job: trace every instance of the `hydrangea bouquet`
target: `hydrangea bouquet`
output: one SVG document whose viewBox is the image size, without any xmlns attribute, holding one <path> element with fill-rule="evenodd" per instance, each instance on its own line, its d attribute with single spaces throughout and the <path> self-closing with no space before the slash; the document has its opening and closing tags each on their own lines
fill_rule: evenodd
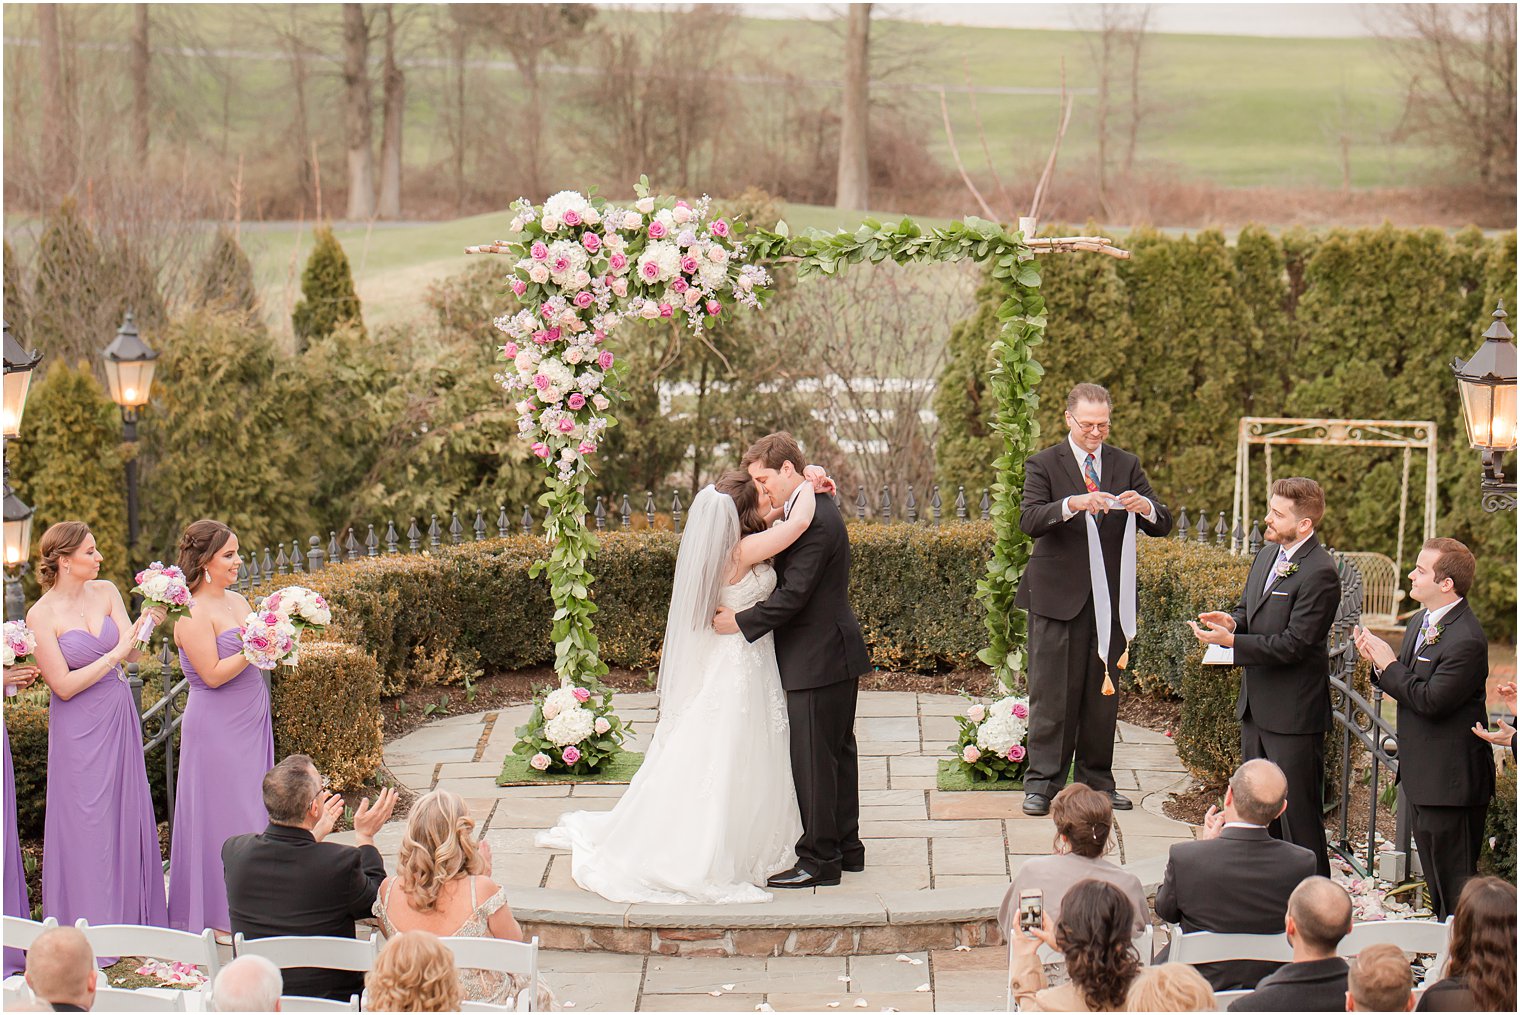
<svg viewBox="0 0 1520 1015">
<path fill-rule="evenodd" d="M 1021 780 L 1027 765 L 1028 700 L 1024 697 L 1007 696 L 989 704 L 974 701 L 957 720 L 960 731 L 957 742 L 953 747 L 955 763 L 971 781 Z"/>
<path fill-rule="evenodd" d="M 541 697 L 535 697 L 534 710 L 527 723 L 515 731 L 519 741 L 514 747 L 514 753 L 528 758 L 529 766 L 540 772 L 584 775 L 592 772 L 607 758 L 621 750 L 626 736 L 632 729 L 612 711 L 612 691 L 604 689 L 599 698 L 586 688 L 564 685 Z"/>
<path fill-rule="evenodd" d="M 177 566 L 164 564 L 160 561 L 155 561 L 135 576 L 136 585 L 132 591 L 147 602 L 167 607 L 169 619 L 178 616 L 188 611 L 192 604 L 192 598 L 183 573 Z M 151 620 L 141 630 L 138 643 L 139 649 L 146 649 L 155 625 Z"/>
</svg>

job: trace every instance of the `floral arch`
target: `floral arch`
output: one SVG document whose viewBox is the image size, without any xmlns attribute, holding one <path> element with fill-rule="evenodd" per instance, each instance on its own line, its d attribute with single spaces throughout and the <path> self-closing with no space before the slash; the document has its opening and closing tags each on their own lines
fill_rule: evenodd
<svg viewBox="0 0 1520 1015">
<path fill-rule="evenodd" d="M 1034 419 L 1041 368 L 1031 355 L 1044 336 L 1045 312 L 1034 251 L 1023 235 L 977 217 L 925 230 L 906 217 L 893 226 L 868 218 L 856 231 L 789 233 L 784 222 L 771 232 L 716 215 L 709 197 L 694 201 L 650 195 L 647 178 L 640 178 L 634 202 L 624 205 L 569 190 L 553 195 L 539 207 L 522 198 L 512 205 L 511 239 L 466 249 L 513 258 L 506 282 L 523 308 L 494 322 L 508 339 L 500 348 L 507 367 L 497 379 L 518 397 L 519 433 L 544 464 L 547 556 L 533 567 L 549 579 L 559 689 L 538 703 L 514 750 L 542 770 L 587 774 L 622 750 L 623 726 L 612 709 L 593 620 L 597 607 L 590 594 L 598 539 L 587 523 L 586 493 L 597 451 L 611 426 L 621 372 L 614 335 L 618 329 L 675 318 L 698 337 L 714 320 L 740 306 L 760 311 L 773 286 L 772 268 L 789 264 L 800 277 L 830 275 L 859 262 L 984 262 L 1004 291 L 990 384 L 998 403 L 994 427 L 1003 442 L 992 493 L 994 552 L 976 593 L 985 605 L 989 645 L 979 654 L 1008 689 L 1023 669 L 1026 621 L 1012 600 L 1029 555 L 1029 541 L 1017 524 L 1024 462 L 1036 437 Z"/>
</svg>

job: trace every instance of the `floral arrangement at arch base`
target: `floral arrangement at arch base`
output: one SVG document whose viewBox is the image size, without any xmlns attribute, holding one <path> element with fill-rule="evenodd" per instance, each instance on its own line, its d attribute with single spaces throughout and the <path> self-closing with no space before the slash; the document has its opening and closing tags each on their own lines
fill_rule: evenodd
<svg viewBox="0 0 1520 1015">
<path fill-rule="evenodd" d="M 590 565 L 599 547 L 595 532 L 587 526 L 586 491 L 601 443 L 616 421 L 610 410 L 621 397 L 614 335 L 620 327 L 671 321 L 700 339 L 708 327 L 738 304 L 758 310 L 774 283 L 764 267 L 746 262 L 745 225 L 716 214 L 708 197 L 693 202 L 650 195 L 647 177 L 641 177 L 633 203 L 619 206 L 590 193 L 559 192 L 537 207 L 525 198 L 512 203 L 511 238 L 476 250 L 508 255 L 514 261 L 505 283 L 523 308 L 492 322 L 508 339 L 499 349 L 508 366 L 497 378 L 518 400 L 519 434 L 548 471 L 547 490 L 540 498 L 550 552 L 529 573 L 548 577 L 554 610 L 552 632 L 560 687 L 537 704 L 514 749 L 542 772 L 587 774 L 622 749 L 622 727 L 610 707 L 611 693 L 599 680 L 607 672 L 594 631 Z M 577 711 L 592 717 L 580 740 L 564 742 Z M 572 707 L 556 695 L 585 692 Z M 574 731 L 587 724 L 576 716 Z"/>
<path fill-rule="evenodd" d="M 1022 780 L 1027 767 L 1027 742 L 1029 709 L 1027 697 L 1007 696 L 988 704 L 973 702 L 957 720 L 959 733 L 951 765 L 973 782 L 988 782 L 1000 780 Z"/>
</svg>

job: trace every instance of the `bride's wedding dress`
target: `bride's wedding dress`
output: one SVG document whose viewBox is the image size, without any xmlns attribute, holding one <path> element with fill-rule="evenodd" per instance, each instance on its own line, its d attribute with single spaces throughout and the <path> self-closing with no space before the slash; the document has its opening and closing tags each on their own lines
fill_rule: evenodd
<svg viewBox="0 0 1520 1015">
<path fill-rule="evenodd" d="M 572 877 L 581 887 L 616 902 L 725 904 L 768 901 L 772 895 L 759 886 L 772 874 L 793 866 L 801 824 L 790 765 L 788 717 L 770 633 L 751 644 L 741 635 L 714 636 L 693 671 L 680 675 L 681 695 L 662 695 L 662 713 L 646 758 L 625 794 L 610 812 L 569 812 L 536 839 L 538 845 L 572 850 Z M 776 586 L 775 571 L 762 563 L 720 592 L 719 603 L 740 612 L 769 596 Z"/>
</svg>

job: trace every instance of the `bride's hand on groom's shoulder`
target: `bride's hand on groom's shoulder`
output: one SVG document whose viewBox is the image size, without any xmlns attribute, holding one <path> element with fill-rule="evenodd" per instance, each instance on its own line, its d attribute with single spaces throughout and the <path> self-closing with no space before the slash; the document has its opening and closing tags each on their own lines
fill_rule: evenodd
<svg viewBox="0 0 1520 1015">
<path fill-rule="evenodd" d="M 734 611 L 727 607 L 719 607 L 714 617 L 713 624 L 714 631 L 721 635 L 739 634 L 739 629 Z"/>
<path fill-rule="evenodd" d="M 837 495 L 837 485 L 821 466 L 809 465 L 804 468 L 804 478 L 809 481 L 816 493 L 832 496 Z"/>
</svg>

